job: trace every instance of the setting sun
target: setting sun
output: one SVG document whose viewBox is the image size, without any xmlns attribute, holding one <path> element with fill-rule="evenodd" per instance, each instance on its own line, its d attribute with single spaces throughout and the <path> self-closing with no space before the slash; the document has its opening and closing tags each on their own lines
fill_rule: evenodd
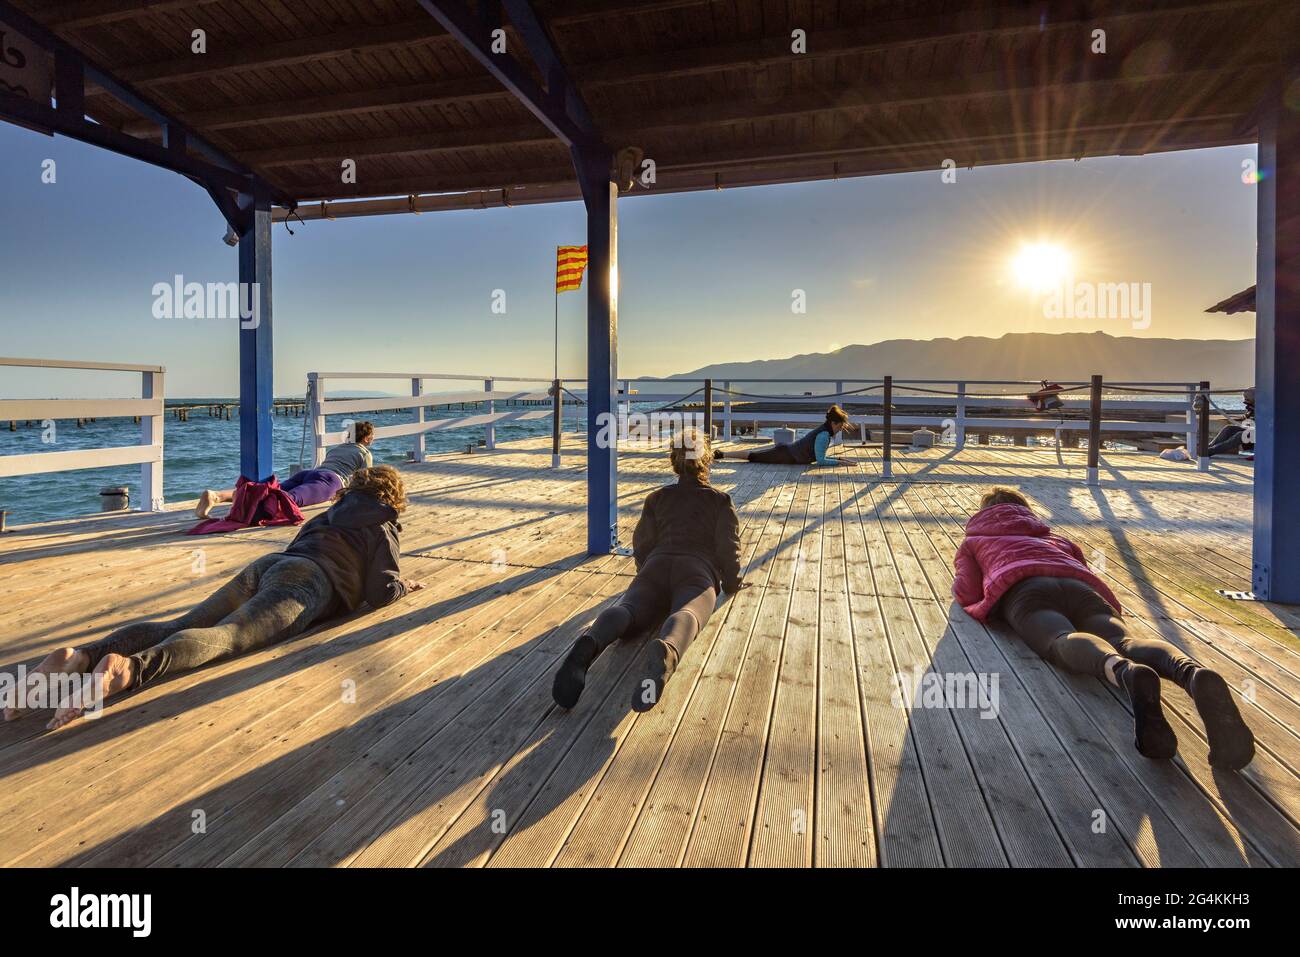
<svg viewBox="0 0 1300 957">
<path fill-rule="evenodd" d="M 1062 247 L 1053 243 L 1037 242 L 1023 245 L 1012 260 L 1012 272 L 1018 284 L 1036 292 L 1040 292 L 1058 285 L 1068 273 L 1070 265 L 1070 254 Z"/>
</svg>

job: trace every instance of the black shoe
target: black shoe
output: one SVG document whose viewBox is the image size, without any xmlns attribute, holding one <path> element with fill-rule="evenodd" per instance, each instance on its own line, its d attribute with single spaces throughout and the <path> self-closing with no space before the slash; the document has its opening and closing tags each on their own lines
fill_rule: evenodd
<svg viewBox="0 0 1300 957">
<path fill-rule="evenodd" d="M 641 713 L 649 711 L 657 705 L 662 695 L 664 687 L 674 672 L 678 661 L 677 651 L 661 639 L 655 639 L 646 646 L 644 653 L 645 660 L 644 669 L 633 690 L 632 701 L 632 710 Z"/>
<path fill-rule="evenodd" d="M 598 655 L 599 650 L 594 639 L 589 635 L 584 634 L 578 638 L 573 647 L 557 671 L 554 679 L 552 692 L 555 703 L 566 709 L 572 709 L 577 703 L 584 688 L 587 670 Z"/>
<path fill-rule="evenodd" d="M 1206 730 L 1209 743 L 1209 762 L 1213 767 L 1235 771 L 1245 767 L 1252 759 L 1255 751 L 1253 734 L 1242 718 L 1227 683 L 1217 672 L 1202 668 L 1195 673 L 1191 682 L 1190 691 Z"/>
<path fill-rule="evenodd" d="M 1177 752 L 1177 738 L 1163 713 L 1161 702 L 1160 676 L 1148 666 L 1124 659 L 1116 668 L 1116 676 L 1129 697 L 1133 708 L 1135 735 L 1135 746 L 1140 753 L 1151 759 L 1172 759 Z"/>
</svg>

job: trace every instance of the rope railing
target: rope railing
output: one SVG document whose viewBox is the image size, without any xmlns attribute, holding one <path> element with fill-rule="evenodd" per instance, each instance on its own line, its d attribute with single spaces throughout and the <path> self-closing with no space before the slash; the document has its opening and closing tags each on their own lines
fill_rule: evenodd
<svg viewBox="0 0 1300 957">
<path fill-rule="evenodd" d="M 850 379 L 835 380 L 743 378 L 739 384 L 834 382 L 835 390 L 824 393 L 756 393 L 711 379 L 620 379 L 618 392 L 609 396 L 622 442 L 627 419 L 702 408 L 704 426 L 711 432 L 720 417 L 722 438 L 731 439 L 734 423 L 754 432 L 775 425 L 819 424 L 822 418 L 821 404 L 843 403 L 864 447 L 871 431 L 881 426 L 888 433 L 881 445 L 882 458 L 889 454 L 894 428 L 931 431 L 930 443 L 951 442 L 963 449 L 970 431 L 984 444 L 994 435 L 1011 436 L 1020 445 L 1031 435 L 1054 435 L 1059 450 L 1064 432 L 1073 448 L 1087 438 L 1089 482 L 1097 482 L 1096 451 L 1103 441 L 1151 441 L 1162 435 L 1182 436 L 1187 449 L 1195 449 L 1205 469 L 1210 409 L 1234 422 L 1235 416 L 1210 397 L 1240 394 L 1243 389 L 1211 389 L 1208 382 L 1107 382 L 1095 375 L 1088 383 L 1035 380 Z M 495 448 L 495 425 L 550 418 L 553 432 L 553 464 L 559 466 L 564 400 L 590 407 L 591 393 L 579 394 L 556 378 L 545 393 L 498 391 L 498 383 L 546 380 L 482 376 L 482 391 L 425 394 L 421 380 L 469 380 L 471 376 L 412 374 L 410 397 L 328 398 L 323 379 L 358 377 L 356 373 L 313 374 L 307 399 L 315 429 L 315 454 L 346 439 L 346 433 L 327 433 L 324 417 L 373 410 L 415 410 L 415 422 L 376 428 L 376 438 L 413 437 L 415 461 L 423 461 L 423 435 L 432 430 L 484 427 L 487 449 Z M 428 421 L 426 415 L 448 401 L 462 405 L 460 412 Z M 544 408 L 501 411 L 501 403 L 540 399 Z M 675 398 L 665 387 L 699 386 Z M 656 384 L 639 397 L 633 383 Z M 397 378 L 388 374 L 360 374 L 364 377 Z"/>
</svg>

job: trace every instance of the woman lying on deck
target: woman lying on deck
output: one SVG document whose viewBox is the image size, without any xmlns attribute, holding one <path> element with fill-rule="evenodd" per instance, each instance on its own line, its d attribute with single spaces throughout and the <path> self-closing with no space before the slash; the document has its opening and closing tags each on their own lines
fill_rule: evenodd
<svg viewBox="0 0 1300 957">
<path fill-rule="evenodd" d="M 833 438 L 849 425 L 848 414 L 836 404 L 826 412 L 826 421 L 791 444 L 777 444 L 770 448 L 749 452 L 747 456 L 748 461 L 767 464 L 802 464 L 835 465 L 842 464 L 841 460 L 827 457 L 826 452 Z M 719 450 L 714 456 L 720 459 L 724 455 Z"/>
<path fill-rule="evenodd" d="M 370 447 L 373 440 L 373 424 L 362 420 L 352 426 L 353 440 L 330 449 L 319 467 L 298 471 L 279 486 L 300 508 L 321 504 L 335 497 L 357 471 L 372 466 L 373 459 Z M 200 518 L 208 519 L 215 505 L 234 502 L 236 489 L 205 490 L 198 499 L 194 513 Z"/>
<path fill-rule="evenodd" d="M 604 611 L 577 641 L 557 672 L 553 686 L 554 702 L 567 709 L 575 706 L 583 690 L 588 669 L 601 652 L 621 636 L 646 628 L 668 614 L 658 636 L 643 652 L 644 671 L 633 691 L 632 708 L 640 713 L 655 707 L 682 656 L 712 615 L 720 588 L 730 595 L 747 586 L 740 578 L 739 519 L 729 495 L 710 486 L 708 479 L 713 456 L 710 440 L 702 431 L 688 429 L 674 439 L 669 459 L 679 481 L 649 494 L 632 539 L 637 575 L 619 602 Z"/>
<path fill-rule="evenodd" d="M 1133 707 L 1136 749 L 1148 758 L 1169 759 L 1177 752 L 1177 739 L 1161 708 L 1161 677 L 1174 681 L 1193 698 L 1208 735 L 1210 764 L 1233 771 L 1248 765 L 1254 754 L 1254 737 L 1240 715 L 1228 685 L 1218 673 L 1204 667 L 1161 638 L 1130 638 L 1121 620 L 1122 610 L 1113 592 L 1090 570 L 1078 545 L 1052 533 L 1017 490 L 996 487 L 982 498 L 981 509 L 967 523 L 966 536 L 955 557 L 954 597 L 974 618 L 984 621 L 996 610 L 1037 655 L 1068 672 L 1093 675 L 1125 691 Z"/>
<path fill-rule="evenodd" d="M 334 505 L 305 524 L 285 551 L 260 557 L 191 611 L 172 621 L 134 623 L 82 648 L 67 648 L 50 654 L 35 671 L 101 674 L 104 699 L 168 675 L 190 670 L 210 662 L 250 652 L 300 634 L 320 620 L 355 609 L 364 601 L 377 610 L 424 586 L 399 576 L 399 514 L 407 505 L 400 473 L 388 465 L 355 471 L 347 487 L 337 492 Z M 62 707 L 47 726 L 55 729 L 82 715 L 83 707 Z M 20 716 L 17 708 L 7 708 L 5 721 Z"/>
</svg>

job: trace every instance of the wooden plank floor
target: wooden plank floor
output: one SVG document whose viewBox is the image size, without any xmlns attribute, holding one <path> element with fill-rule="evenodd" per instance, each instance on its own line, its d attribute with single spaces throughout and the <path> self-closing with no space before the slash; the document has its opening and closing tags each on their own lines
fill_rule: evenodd
<svg viewBox="0 0 1300 957">
<path fill-rule="evenodd" d="M 641 641 L 619 643 L 596 663 L 580 706 L 564 713 L 550 703 L 551 673 L 573 639 L 630 581 L 630 558 L 584 556 L 584 468 L 578 437 L 569 437 L 564 468 L 550 470 L 548 442 L 523 442 L 491 453 L 443 456 L 405 470 L 412 506 L 404 518 L 404 567 L 430 587 L 383 611 L 347 618 L 274 648 L 159 683 L 109 705 L 102 717 L 47 734 L 42 714 L 0 727 L 0 861 L 7 865 L 775 866 L 1293 866 L 1300 862 L 1300 614 L 1292 607 L 1223 600 L 1215 588 L 1249 588 L 1251 473 L 1248 462 L 1217 462 L 1208 474 L 1144 454 L 1107 454 L 1100 489 L 1085 486 L 1080 453 L 985 447 L 898 452 L 892 480 L 883 480 L 875 451 L 853 450 L 857 464 L 826 470 L 720 461 L 713 476 L 739 507 L 749 589 L 721 605 L 652 713 L 629 711 Z M 978 625 L 950 601 L 951 559 L 980 493 L 993 483 L 1016 484 L 1036 499 L 1058 530 L 1076 539 L 1122 597 L 1137 633 L 1163 635 L 1221 673 L 1247 697 L 1243 709 L 1260 742 L 1257 759 L 1240 775 L 1212 772 L 1191 700 L 1168 684 L 1166 699 L 1182 747 L 1175 763 L 1147 762 L 1132 749 L 1125 701 L 1101 681 L 1061 675 L 997 628 Z M 7 670 L 135 619 L 176 615 L 253 558 L 283 546 L 293 529 L 256 530 L 203 539 L 180 534 L 194 520 L 178 507 L 168 514 L 99 516 L 24 528 L 0 538 L 0 661 Z M 981 677 L 996 696 L 959 709 L 900 699 L 897 674 Z M 622 452 L 621 531 L 627 542 L 646 492 L 667 480 L 664 450 L 637 446 Z"/>
</svg>

